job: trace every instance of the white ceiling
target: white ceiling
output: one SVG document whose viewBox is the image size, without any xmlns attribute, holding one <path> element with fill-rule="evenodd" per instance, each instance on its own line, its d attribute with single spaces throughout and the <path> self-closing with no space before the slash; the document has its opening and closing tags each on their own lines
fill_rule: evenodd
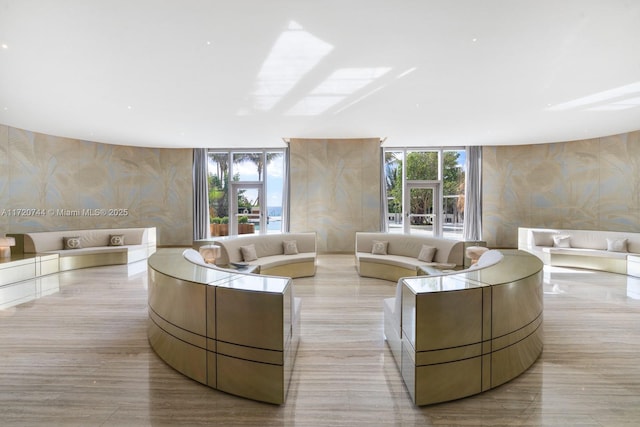
<svg viewBox="0 0 640 427">
<path fill-rule="evenodd" d="M 283 138 L 330 138 L 386 137 L 385 146 L 496 145 L 552 142 L 610 135 L 640 129 L 640 0 L 483 0 L 339 0 L 161 0 L 0 0 L 0 123 L 42 133 L 117 144 L 159 147 L 283 147 Z"/>
</svg>

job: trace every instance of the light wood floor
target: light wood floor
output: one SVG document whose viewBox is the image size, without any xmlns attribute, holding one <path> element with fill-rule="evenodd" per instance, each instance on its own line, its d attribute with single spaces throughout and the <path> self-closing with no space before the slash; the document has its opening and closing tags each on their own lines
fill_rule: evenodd
<svg viewBox="0 0 640 427">
<path fill-rule="evenodd" d="M 548 270 L 545 286 L 545 350 L 537 363 L 520 377 L 496 389 L 474 397 L 428 407 L 413 406 L 382 335 L 382 299 L 394 295 L 394 283 L 357 277 L 351 255 L 321 255 L 316 277 L 295 280 L 296 293 L 303 298 L 301 343 L 286 405 L 276 406 L 258 403 L 215 391 L 182 376 L 160 361 L 147 344 L 146 272 L 131 274 L 126 266 L 93 268 L 57 274 L 60 292 L 0 312 L 0 425 L 129 426 L 152 425 L 297 425 L 301 426 L 476 425 L 636 426 L 640 424 L 640 299 L 640 284 L 620 275 L 561 269 Z"/>
</svg>

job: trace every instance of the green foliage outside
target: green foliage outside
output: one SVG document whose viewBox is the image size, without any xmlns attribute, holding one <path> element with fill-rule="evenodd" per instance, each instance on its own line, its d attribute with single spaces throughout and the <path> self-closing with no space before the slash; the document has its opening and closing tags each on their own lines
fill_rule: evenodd
<svg viewBox="0 0 640 427">
<path fill-rule="evenodd" d="M 210 153 L 209 155 L 216 167 L 216 171 L 210 170 L 208 177 L 208 192 L 210 221 L 213 223 L 216 218 L 222 218 L 227 217 L 228 223 L 229 209 L 229 153 Z M 255 164 L 258 175 L 258 180 L 261 181 L 264 170 L 264 165 L 262 153 L 236 153 L 233 160 L 237 164 L 247 161 Z M 240 213 L 245 209 L 251 213 L 252 207 L 257 207 L 257 201 L 252 201 L 247 198 L 245 194 L 245 189 L 238 191 L 238 206 Z M 282 153 L 275 152 L 266 154 L 267 163 L 278 157 L 282 156 Z M 234 174 L 231 181 L 240 181 L 239 174 Z"/>
<path fill-rule="evenodd" d="M 385 152 L 385 164 L 389 213 L 402 213 L 402 183 L 403 163 L 397 152 Z M 408 152 L 406 158 L 407 180 L 438 180 L 438 152 Z M 465 177 L 464 172 L 458 165 L 459 151 L 443 151 L 443 195 L 446 196 L 463 194 Z M 414 189 L 412 193 L 411 206 L 411 212 L 415 214 L 426 214 L 431 213 L 432 200 L 433 196 L 432 192 L 426 189 Z M 464 209 L 464 199 L 462 195 L 454 206 L 445 205 L 445 213 L 455 213 L 449 211 L 458 209 L 461 213 Z"/>
</svg>

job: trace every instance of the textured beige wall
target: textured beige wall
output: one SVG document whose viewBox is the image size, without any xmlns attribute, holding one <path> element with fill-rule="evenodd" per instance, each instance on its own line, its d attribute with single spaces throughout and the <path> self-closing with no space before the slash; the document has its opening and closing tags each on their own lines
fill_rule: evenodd
<svg viewBox="0 0 640 427">
<path fill-rule="evenodd" d="M 491 247 L 517 247 L 517 226 L 530 227 L 623 231 L 640 231 L 640 130 L 632 133 L 579 141 L 535 145 L 483 147 L 483 237 Z"/>
<path fill-rule="evenodd" d="M 159 245 L 190 245 L 192 241 L 192 149 L 156 149 L 104 144 L 51 136 L 0 125 L 0 233 L 17 233 L 31 231 L 153 226 L 157 227 Z M 110 216 L 109 209 L 126 209 L 128 214 L 121 216 Z M 90 216 L 86 210 L 105 209 L 106 213 Z M 19 209 L 41 210 L 37 215 L 30 215 L 30 211 L 16 211 Z"/>
<path fill-rule="evenodd" d="M 381 159 L 379 139 L 312 140 L 308 139 L 293 139 L 290 144 L 290 223 L 291 232 L 314 231 L 318 233 L 318 252 L 354 252 L 355 231 L 379 231 L 381 218 L 380 209 L 380 163 Z"/>
</svg>

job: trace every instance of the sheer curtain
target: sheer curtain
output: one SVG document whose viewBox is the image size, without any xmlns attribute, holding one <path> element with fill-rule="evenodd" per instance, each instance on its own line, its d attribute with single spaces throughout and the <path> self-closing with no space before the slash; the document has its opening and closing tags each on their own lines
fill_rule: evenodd
<svg viewBox="0 0 640 427">
<path fill-rule="evenodd" d="M 289 182 L 290 166 L 290 151 L 289 144 L 287 141 L 287 147 L 284 152 L 285 162 L 285 170 L 283 180 L 283 187 L 284 195 L 282 203 L 282 228 L 283 233 L 290 231 L 290 215 L 289 208 L 290 186 Z"/>
<path fill-rule="evenodd" d="M 199 240 L 209 238 L 209 219 L 208 196 L 208 177 L 207 162 L 208 156 L 206 148 L 197 148 L 193 150 L 193 185 L 194 191 L 193 204 L 193 214 L 194 218 L 193 235 L 194 240 Z"/>
<path fill-rule="evenodd" d="M 387 198 L 387 187 L 385 155 L 385 151 L 383 147 L 380 148 L 381 155 L 381 159 L 380 163 L 381 167 L 381 185 L 380 190 L 381 194 L 380 201 L 381 205 L 380 207 L 381 217 L 381 221 L 380 230 L 384 232 L 388 232 L 388 215 L 387 211 L 388 207 Z"/>
<path fill-rule="evenodd" d="M 482 148 L 479 146 L 470 146 L 466 148 L 466 167 L 465 190 L 464 236 L 464 240 L 469 241 L 477 241 L 482 240 L 482 157 Z"/>
</svg>

